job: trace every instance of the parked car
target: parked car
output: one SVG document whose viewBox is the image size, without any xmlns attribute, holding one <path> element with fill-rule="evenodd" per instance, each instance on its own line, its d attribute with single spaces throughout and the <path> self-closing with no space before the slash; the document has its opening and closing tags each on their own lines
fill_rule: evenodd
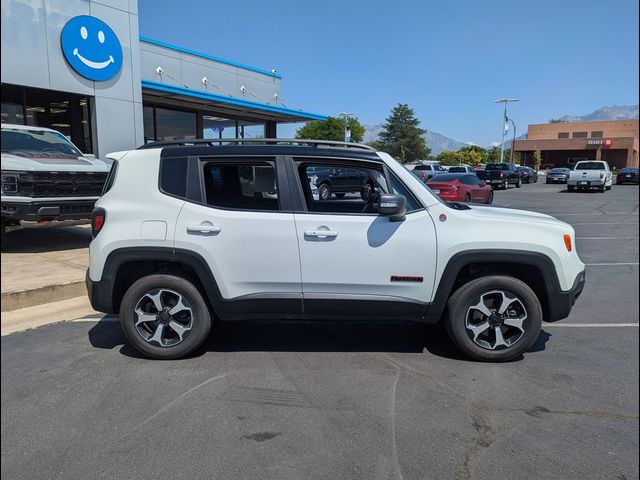
<svg viewBox="0 0 640 480">
<path fill-rule="evenodd" d="M 318 191 L 318 195 L 321 200 L 329 200 L 334 195 L 339 198 L 344 197 L 346 193 L 359 193 L 364 200 L 371 192 L 372 186 L 367 175 L 362 174 L 362 172 L 356 170 L 345 168 L 316 168 L 310 172 L 315 178 L 314 182 Z"/>
<path fill-rule="evenodd" d="M 418 164 L 413 168 L 412 173 L 420 179 L 425 183 L 429 180 L 435 176 L 447 172 L 441 165 L 437 164 Z"/>
<path fill-rule="evenodd" d="M 576 163 L 574 170 L 571 171 L 568 181 L 568 189 L 571 193 L 574 189 L 581 190 L 596 189 L 602 192 L 610 190 L 613 182 L 611 170 L 608 163 L 604 161 L 594 160 L 592 161 L 580 161 Z"/>
<path fill-rule="evenodd" d="M 567 184 L 571 170 L 572 169 L 566 168 L 554 168 L 547 173 L 545 183 L 550 184 L 554 183 L 558 183 Z"/>
<path fill-rule="evenodd" d="M 1 131 L 1 221 L 3 246 L 7 227 L 19 225 L 22 220 L 33 221 L 90 219 L 95 202 L 100 195 L 111 165 L 83 153 L 58 131 L 46 128 L 22 125 L 2 124 Z"/>
<path fill-rule="evenodd" d="M 620 185 L 627 183 L 639 184 L 639 174 L 640 170 L 637 168 L 633 168 L 627 167 L 629 168 L 623 168 L 619 170 L 616 181 L 616 184 Z"/>
<path fill-rule="evenodd" d="M 515 165 L 511 163 L 491 163 L 486 165 L 484 171 L 477 172 L 477 176 L 488 184 L 495 188 L 500 188 L 507 189 L 509 185 L 514 185 L 519 189 L 522 185 L 522 180 L 521 173 Z"/>
<path fill-rule="evenodd" d="M 523 182 L 528 184 L 533 183 L 538 183 L 538 173 L 533 169 L 529 167 L 523 166 L 519 166 L 516 168 L 520 171 L 521 177 Z"/>
<path fill-rule="evenodd" d="M 155 142 L 119 156 L 94 211 L 87 287 L 93 309 L 108 313 L 118 313 L 125 336 L 134 347 L 152 358 L 178 358 L 193 352 L 206 340 L 214 320 L 271 319 L 370 319 L 415 321 L 431 324 L 443 321 L 454 344 L 470 358 L 488 361 L 505 361 L 522 355 L 538 340 L 542 322 L 566 318 L 585 284 L 584 266 L 575 249 L 575 230 L 566 223 L 540 213 L 444 202 L 389 155 L 364 145 L 320 141 L 220 139 L 214 147 L 210 141 Z M 375 186 L 368 199 L 346 198 L 327 201 L 316 200 L 309 191 L 309 167 L 353 169 L 365 173 Z"/>
<path fill-rule="evenodd" d="M 468 173 L 475 174 L 476 170 L 472 167 L 464 165 L 460 165 L 462 166 L 450 166 L 448 169 L 448 173 Z"/>
<path fill-rule="evenodd" d="M 432 191 L 444 200 L 449 202 L 480 203 L 490 204 L 493 202 L 494 194 L 492 187 L 488 185 L 474 174 L 466 173 L 450 173 L 439 175 L 431 179 L 427 184 Z"/>
</svg>

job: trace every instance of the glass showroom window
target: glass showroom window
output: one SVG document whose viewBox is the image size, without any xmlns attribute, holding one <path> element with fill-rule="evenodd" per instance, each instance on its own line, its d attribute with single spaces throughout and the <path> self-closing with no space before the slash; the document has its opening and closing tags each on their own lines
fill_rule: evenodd
<svg viewBox="0 0 640 480">
<path fill-rule="evenodd" d="M 191 112 L 159 108 L 155 108 L 156 122 L 156 140 L 160 141 L 167 140 L 192 140 L 197 138 L 197 127 L 196 112 Z"/>
<path fill-rule="evenodd" d="M 238 121 L 238 138 L 259 138 L 257 139 L 265 138 L 265 122 Z"/>
<path fill-rule="evenodd" d="M 144 144 L 149 143 L 155 141 L 155 128 L 154 111 L 154 107 L 145 105 L 143 108 L 144 139 Z"/>
<path fill-rule="evenodd" d="M 211 138 L 217 139 L 226 138 L 237 138 L 236 127 L 236 120 L 207 115 L 203 115 L 203 123 L 202 121 L 203 128 L 202 137 L 206 139 Z"/>
</svg>

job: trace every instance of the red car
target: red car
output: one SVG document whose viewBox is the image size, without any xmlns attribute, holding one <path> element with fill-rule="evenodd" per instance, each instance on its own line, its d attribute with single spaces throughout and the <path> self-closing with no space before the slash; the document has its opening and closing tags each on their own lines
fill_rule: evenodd
<svg viewBox="0 0 640 480">
<path fill-rule="evenodd" d="M 494 194 L 492 188 L 481 180 L 474 174 L 442 174 L 433 178 L 427 182 L 427 186 L 443 200 L 449 202 L 481 203 L 490 204 L 493 202 Z"/>
</svg>

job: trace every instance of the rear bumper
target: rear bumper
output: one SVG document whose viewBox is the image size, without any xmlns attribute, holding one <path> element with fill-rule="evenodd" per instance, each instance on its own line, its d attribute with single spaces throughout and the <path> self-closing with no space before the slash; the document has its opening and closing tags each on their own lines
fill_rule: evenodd
<svg viewBox="0 0 640 480">
<path fill-rule="evenodd" d="M 112 300 L 113 296 L 112 282 L 102 280 L 100 281 L 93 281 L 89 275 L 89 270 L 87 270 L 85 280 L 88 296 L 93 309 L 100 312 L 107 313 L 116 313 L 114 309 Z"/>
<path fill-rule="evenodd" d="M 1 217 L 16 220 L 38 221 L 47 220 L 77 220 L 90 218 L 96 199 L 92 198 L 80 200 L 40 201 L 36 200 L 30 203 L 2 201 L 1 208 Z"/>
<path fill-rule="evenodd" d="M 595 180 L 589 181 L 581 180 L 575 181 L 577 180 L 570 180 L 567 182 L 569 186 L 574 186 L 578 188 L 586 188 L 601 187 L 605 185 L 606 181 L 607 180 Z"/>
<path fill-rule="evenodd" d="M 585 271 L 581 271 L 577 276 L 571 289 L 568 291 L 548 290 L 548 313 L 546 321 L 551 322 L 561 320 L 568 317 L 574 304 L 581 294 L 584 288 L 586 277 Z"/>
</svg>

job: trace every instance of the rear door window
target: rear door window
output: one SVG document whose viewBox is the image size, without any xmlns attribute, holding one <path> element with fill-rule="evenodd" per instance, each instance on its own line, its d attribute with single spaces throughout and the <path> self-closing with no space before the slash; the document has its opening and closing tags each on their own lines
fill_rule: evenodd
<svg viewBox="0 0 640 480">
<path fill-rule="evenodd" d="M 228 209 L 263 211 L 274 211 L 280 209 L 275 163 L 266 161 L 248 161 L 236 162 L 212 161 L 204 163 L 203 170 L 203 179 L 205 194 L 205 203 L 213 207 Z"/>
</svg>

